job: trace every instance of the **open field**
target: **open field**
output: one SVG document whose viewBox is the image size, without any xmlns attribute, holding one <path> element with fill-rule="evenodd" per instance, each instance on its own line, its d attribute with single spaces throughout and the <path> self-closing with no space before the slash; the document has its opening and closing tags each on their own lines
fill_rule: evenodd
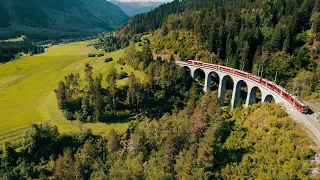
<svg viewBox="0 0 320 180">
<path fill-rule="evenodd" d="M 136 71 L 128 65 L 122 66 L 116 62 L 119 58 L 124 56 L 124 50 L 121 50 L 107 54 L 103 57 L 88 58 L 87 53 L 97 53 L 97 50 L 86 46 L 86 42 L 79 42 L 77 43 L 67 44 L 51 47 L 46 53 L 35 56 L 29 56 L 0 65 L 0 142 L 6 140 L 11 140 L 20 137 L 22 132 L 17 130 L 23 128 L 29 125 L 33 122 L 38 123 L 49 121 L 58 127 L 61 133 L 79 132 L 81 126 L 92 129 L 95 134 L 106 135 L 112 127 L 120 133 L 125 132 L 128 125 L 128 121 L 118 122 L 111 124 L 104 124 L 100 123 L 92 124 L 84 124 L 82 125 L 78 122 L 72 122 L 65 119 L 58 108 L 54 91 L 57 86 L 59 81 L 63 80 L 64 76 L 73 73 L 79 73 L 83 75 L 85 63 L 91 64 L 94 69 L 94 76 L 101 72 L 103 76 L 103 86 L 106 87 L 106 77 L 112 67 L 116 67 L 119 73 L 121 68 L 129 74 L 132 72 L 142 80 L 144 76 L 143 72 Z M 114 61 L 107 63 L 103 62 L 106 57 L 112 57 Z M 118 85 L 124 85 L 128 79 L 118 81 Z"/>
<path fill-rule="evenodd" d="M 22 40 L 26 37 L 24 36 L 20 36 L 22 37 L 13 38 L 6 40 L 0 40 L 0 42 L 13 42 L 24 41 Z"/>
</svg>

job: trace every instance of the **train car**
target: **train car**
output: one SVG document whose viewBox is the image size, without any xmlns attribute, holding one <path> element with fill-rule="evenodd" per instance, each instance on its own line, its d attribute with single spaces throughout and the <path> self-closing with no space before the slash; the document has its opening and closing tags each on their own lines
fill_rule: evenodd
<svg viewBox="0 0 320 180">
<path fill-rule="evenodd" d="M 212 64 L 210 64 L 210 68 L 214 69 L 218 69 L 218 65 Z"/>
<path fill-rule="evenodd" d="M 249 74 L 239 70 L 234 70 L 234 74 L 238 75 L 242 77 L 248 78 L 249 76 Z"/>
<path fill-rule="evenodd" d="M 233 73 L 234 72 L 233 68 L 231 68 L 223 66 L 218 66 L 218 69 L 226 72 Z"/>
<path fill-rule="evenodd" d="M 259 83 L 261 83 L 261 80 L 262 78 L 249 74 L 249 79 Z"/>
<path fill-rule="evenodd" d="M 295 105 L 296 101 L 297 98 L 298 100 L 298 98 L 290 93 L 289 92 L 288 101 L 293 105 Z"/>
<path fill-rule="evenodd" d="M 275 85 L 275 83 L 268 81 L 267 82 L 266 86 L 270 89 L 274 91 Z"/>
<path fill-rule="evenodd" d="M 199 61 L 189 60 L 188 61 L 187 60 L 188 64 L 198 66 L 202 66 L 203 62 Z"/>
<path fill-rule="evenodd" d="M 198 66 L 202 66 L 203 64 L 203 62 L 199 61 L 193 61 L 193 65 Z"/>
<path fill-rule="evenodd" d="M 306 104 L 296 96 L 291 96 L 293 100 L 293 104 L 295 108 L 299 110 L 299 111 L 303 113 L 307 113 L 309 112 L 309 108 L 307 104 Z"/>
<path fill-rule="evenodd" d="M 282 91 L 284 91 L 280 86 L 276 85 L 274 87 L 274 91 L 281 95 Z"/>
<path fill-rule="evenodd" d="M 260 83 L 265 86 L 267 86 L 267 81 L 265 79 L 261 79 L 261 82 Z"/>
<path fill-rule="evenodd" d="M 203 63 L 202 66 L 205 67 L 210 68 L 210 64 L 208 63 Z"/>
<path fill-rule="evenodd" d="M 218 69 L 218 65 L 216 65 L 208 63 L 203 63 L 202 66 L 207 68 L 214 69 Z"/>
<path fill-rule="evenodd" d="M 289 93 L 285 92 L 287 91 L 282 91 L 281 95 L 284 99 L 288 100 L 289 98 Z"/>
</svg>

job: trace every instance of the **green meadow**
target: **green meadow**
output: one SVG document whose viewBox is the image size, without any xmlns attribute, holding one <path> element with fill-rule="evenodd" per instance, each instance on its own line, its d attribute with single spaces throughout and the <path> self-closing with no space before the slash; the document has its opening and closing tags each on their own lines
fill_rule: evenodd
<svg viewBox="0 0 320 180">
<path fill-rule="evenodd" d="M 50 47 L 47 52 L 39 55 L 26 57 L 0 65 L 0 142 L 17 140 L 32 122 L 37 123 L 42 123 L 46 121 L 50 121 L 52 125 L 56 125 L 61 133 L 70 133 L 80 131 L 81 128 L 88 128 L 92 129 L 93 133 L 101 135 L 107 135 L 111 127 L 121 133 L 125 132 L 129 124 L 128 120 L 119 121 L 115 120 L 110 124 L 97 123 L 93 124 L 81 124 L 76 121 L 69 121 L 64 118 L 58 107 L 54 90 L 57 86 L 59 81 L 64 79 L 64 76 L 74 73 L 78 73 L 83 76 L 84 67 L 87 62 L 94 67 L 94 75 L 101 73 L 103 76 L 103 86 L 106 87 L 106 77 L 113 66 L 119 71 L 117 72 L 125 71 L 129 74 L 132 72 L 141 79 L 145 77 L 142 72 L 134 70 L 131 66 L 126 65 L 122 66 L 115 61 L 124 56 L 124 50 L 121 50 L 107 54 L 103 57 L 88 58 L 87 53 L 102 53 L 94 49 L 86 46 L 87 42 L 77 42 L 79 43 L 66 44 Z M 127 78 L 117 82 L 119 86 L 124 85 L 128 80 Z M 103 62 L 106 57 L 112 57 L 114 61 L 107 63 Z"/>
<path fill-rule="evenodd" d="M 22 40 L 26 37 L 24 36 L 20 36 L 20 37 L 8 39 L 6 40 L 0 40 L 0 42 L 13 42 L 24 41 Z"/>
</svg>

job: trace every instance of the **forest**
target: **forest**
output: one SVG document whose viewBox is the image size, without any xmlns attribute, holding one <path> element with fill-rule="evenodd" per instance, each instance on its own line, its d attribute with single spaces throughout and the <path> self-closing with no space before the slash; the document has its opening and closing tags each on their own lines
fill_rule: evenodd
<svg viewBox="0 0 320 180">
<path fill-rule="evenodd" d="M 6 143 L 0 153 L 0 177 L 7 179 L 131 179 L 264 179 L 311 179 L 311 171 L 315 166 L 311 161 L 314 155 L 314 151 L 310 147 L 309 137 L 303 131 L 287 114 L 278 104 L 257 104 L 245 109 L 239 107 L 232 113 L 227 110 L 220 108 L 216 92 L 209 92 L 200 97 L 193 93 L 184 109 L 168 114 L 164 114 L 161 118 L 153 119 L 146 117 L 141 117 L 132 123 L 126 133 L 121 135 L 111 129 L 108 138 L 93 135 L 89 129 L 83 129 L 81 133 L 68 135 L 59 133 L 56 127 L 47 123 L 40 125 L 32 124 L 30 129 L 23 139 L 21 148 L 16 151 L 14 144 Z"/>
<path fill-rule="evenodd" d="M 33 41 L 54 40 L 71 39 L 92 36 L 105 31 L 113 31 L 121 25 L 129 20 L 129 18 L 120 8 L 109 2 L 104 0 L 93 0 L 89 1 L 85 0 L 75 0 L 71 1 L 55 0 L 49 0 L 43 1 L 35 0 L 31 1 L 15 0 L 0 0 L 0 39 L 7 39 L 17 37 L 24 35 Z"/>
<path fill-rule="evenodd" d="M 246 71 L 273 81 L 276 76 L 276 83 L 284 87 L 293 93 L 305 99 L 315 99 L 320 97 L 319 68 L 319 25 L 320 21 L 319 4 L 319 0 L 292 0 L 272 1 L 258 0 L 254 1 L 240 0 L 229 1 L 225 0 L 218 3 L 212 3 L 218 1 L 203 1 L 203 3 L 212 2 L 203 7 L 194 6 L 194 10 L 180 7 L 194 4 L 189 1 L 176 1 L 164 5 L 149 13 L 134 17 L 128 24 L 118 31 L 119 37 L 123 32 L 132 33 L 140 33 L 152 31 L 158 28 L 153 34 L 152 39 L 153 43 L 152 48 L 156 54 L 174 54 L 182 60 L 195 59 L 207 62 L 220 64 Z M 151 24 L 158 22 L 150 28 L 138 30 L 134 27 L 139 27 L 142 23 Z M 159 17 L 160 21 L 154 21 L 154 17 Z M 201 0 L 197 3 L 202 4 Z"/>
<path fill-rule="evenodd" d="M 154 60 L 149 44 L 144 45 L 141 52 L 136 50 L 134 42 L 130 46 L 126 51 L 126 58 L 117 62 L 122 64 L 129 63 L 133 68 L 146 72 L 146 78 L 142 83 L 133 73 L 129 75 L 128 83 L 124 86 L 117 87 L 116 80 L 122 78 L 127 75 L 118 74 L 114 67 L 110 72 L 107 78 L 108 87 L 101 87 L 102 76 L 92 77 L 93 69 L 91 65 L 86 63 L 85 74 L 84 78 L 77 74 L 73 74 L 66 76 L 64 81 L 60 81 L 57 89 L 55 90 L 59 107 L 63 111 L 66 118 L 70 120 L 77 119 L 82 122 L 109 122 L 113 119 L 124 118 L 133 116 L 137 114 L 144 115 L 151 117 L 158 117 L 167 112 L 169 112 L 173 109 L 179 109 L 183 108 L 189 98 L 190 91 L 193 81 L 189 73 L 182 68 L 178 66 L 173 62 L 168 62 L 160 58 Z M 201 88 L 194 88 L 194 90 L 201 92 Z M 86 80 L 83 83 L 82 79 Z"/>
<path fill-rule="evenodd" d="M 111 52 L 128 47 L 131 41 L 135 43 L 137 42 L 141 42 L 141 41 L 143 34 L 133 35 L 127 34 L 129 35 L 123 36 L 119 36 L 113 33 L 102 33 L 98 35 L 97 39 L 99 40 L 98 42 L 94 44 L 94 47 L 97 49 L 102 49 L 106 52 Z"/>
<path fill-rule="evenodd" d="M 163 21 L 171 14 L 176 14 L 186 12 L 190 12 L 195 11 L 213 4 L 220 5 L 225 1 L 230 1 L 228 0 L 221 1 L 205 0 L 174 0 L 174 1 L 161 5 L 153 10 L 149 12 L 135 15 L 130 19 L 129 23 L 125 25 L 117 31 L 124 35 L 129 34 L 137 34 L 147 32 L 151 32 L 161 27 Z"/>
<path fill-rule="evenodd" d="M 229 107 L 221 107 L 217 91 L 203 92 L 201 83 L 198 78 L 192 79 L 189 72 L 173 63 L 177 59 L 183 60 L 194 59 L 228 66 L 244 70 L 271 80 L 278 74 L 277 83 L 305 99 L 320 97 L 319 45 L 320 5 L 318 0 L 250 0 L 175 0 L 160 6 L 151 12 L 135 16 L 114 34 L 102 34 L 98 36 L 99 43 L 94 46 L 109 52 L 124 48 L 125 57 L 116 61 L 122 65 L 128 64 L 136 70 L 143 71 L 146 75 L 144 81 L 132 74 L 118 73 L 114 67 L 105 79 L 100 74 L 94 75 L 93 65 L 86 64 L 83 75 L 71 74 L 64 77 L 54 90 L 61 113 L 70 121 L 79 121 L 81 132 L 68 134 L 59 133 L 58 128 L 48 122 L 41 124 L 32 124 L 20 144 L 5 143 L 0 152 L 0 177 L 4 179 L 164 179 L 305 179 L 320 178 L 314 171 L 318 165 L 313 161 L 316 153 L 310 138 L 303 128 L 292 119 L 281 105 L 273 103 L 257 103 L 245 109 L 240 103 L 232 112 Z M 113 129 L 106 137 L 93 134 L 90 129 L 83 128 L 83 123 L 112 123 L 129 117 L 133 119 L 125 133 L 119 134 Z M 128 77 L 128 82 L 120 86 L 116 81 Z M 150 32 L 150 39 L 141 39 L 142 35 Z M 114 60 L 110 57 L 106 57 L 104 64 Z M 170 55 L 168 59 L 163 59 L 161 55 Z M 104 80 L 108 85 L 102 86 Z"/>
<path fill-rule="evenodd" d="M 12 60 L 20 58 L 20 57 L 22 53 L 26 54 L 30 53 L 31 55 L 43 53 L 44 51 L 44 47 L 31 43 L 26 40 L 19 42 L 0 42 L 0 63 L 4 63 L 9 61 Z"/>
</svg>

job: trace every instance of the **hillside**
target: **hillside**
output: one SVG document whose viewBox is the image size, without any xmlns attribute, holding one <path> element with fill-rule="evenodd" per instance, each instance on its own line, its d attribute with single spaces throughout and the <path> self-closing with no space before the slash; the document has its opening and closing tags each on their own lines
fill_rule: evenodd
<svg viewBox="0 0 320 180">
<path fill-rule="evenodd" d="M 218 5 L 222 3 L 221 1 L 203 0 L 175 0 L 171 2 L 161 5 L 148 13 L 138 14 L 131 18 L 128 24 L 119 30 L 121 32 L 132 34 L 134 34 L 154 31 L 155 30 L 161 27 L 163 20 L 164 20 L 171 14 L 176 14 L 181 13 L 187 11 L 193 11 L 198 10 L 202 8 L 208 7 L 210 5 Z M 226 2 L 228 1 L 230 0 L 226 0 Z"/>
<path fill-rule="evenodd" d="M 5 141 L 19 140 L 28 125 L 32 122 L 41 123 L 50 120 L 52 124 L 56 125 L 62 133 L 79 131 L 79 127 L 77 122 L 71 122 L 66 120 L 61 112 L 59 111 L 55 96 L 54 89 L 57 88 L 58 82 L 71 73 L 84 74 L 85 63 L 89 63 L 94 69 L 94 74 L 102 74 L 105 80 L 111 68 L 115 66 L 120 74 L 123 70 L 129 74 L 132 72 L 141 79 L 144 79 L 144 74 L 127 65 L 122 66 L 115 61 L 124 56 L 123 50 L 118 51 L 106 54 L 106 56 L 100 57 L 88 58 L 88 53 L 100 53 L 102 52 L 86 46 L 87 42 L 77 42 L 77 43 L 57 45 L 48 48 L 48 51 L 43 54 L 23 57 L 17 60 L 4 64 L 0 64 L 0 112 L 1 116 L 0 121 L 0 145 Z M 94 124 L 87 124 L 82 127 L 92 129 L 93 133 L 102 135 L 107 133 L 112 128 L 122 133 L 125 132 L 128 125 L 126 122 L 115 121 L 107 125 L 107 124 L 98 123 Z M 128 77 L 117 81 L 118 85 L 126 84 Z M 106 63 L 103 60 L 107 57 L 112 57 L 114 61 Z M 102 86 L 106 87 L 106 81 L 104 81 Z"/>
<path fill-rule="evenodd" d="M 192 59 L 223 65 L 252 73 L 282 85 L 304 99 L 320 97 L 320 12 L 319 0 L 176 0 L 164 4 L 147 13 L 136 15 L 116 32 L 99 34 L 95 40 L 65 44 L 40 46 L 26 47 L 36 52 L 46 50 L 40 54 L 22 54 L 14 60 L 0 65 L 0 146 L 0 179 L 108 179 L 112 180 L 125 179 L 301 179 L 320 179 L 319 143 L 311 142 L 312 134 L 305 129 L 303 119 L 295 117 L 296 121 L 287 113 L 294 110 L 281 103 L 261 103 L 262 91 L 253 92 L 249 85 L 237 78 L 216 76 L 212 73 L 206 74 L 200 67 L 191 74 L 188 68 L 178 66 L 175 60 L 185 61 Z M 43 8 L 54 7 L 64 14 L 61 22 L 66 23 L 70 17 L 83 17 L 88 24 L 78 25 L 76 18 L 62 28 L 59 21 L 42 21 L 37 17 L 22 16 L 34 20 L 18 22 L 36 30 L 34 34 L 42 38 L 40 28 L 50 37 L 67 37 L 93 33 L 104 28 L 113 28 L 108 22 L 106 26 L 93 17 L 104 17 L 97 10 L 104 0 L 57 0 L 55 6 L 47 1 Z M 30 41 L 30 33 L 23 42 L 16 38 L 1 43 L 20 44 Z M 235 96 L 241 96 L 235 109 L 228 105 Z M 244 106 L 246 98 L 255 96 L 256 104 Z M 61 28 L 51 31 L 44 29 L 57 23 Z M 225 101 L 218 97 L 219 91 L 225 90 Z M 33 1 L 24 12 L 32 12 Z M 10 7 L 13 3 L 7 0 L 4 7 Z M 204 85 L 210 86 L 210 90 L 203 92 Z M 312 120 L 314 127 L 318 129 L 318 123 Z M 78 9 L 84 5 L 92 9 Z M 9 24 L 1 21 L 3 28 Z M 0 8 L 0 15 L 6 14 Z M 210 79 L 212 84 L 204 84 Z M 43 16 L 47 15 L 49 11 L 44 11 Z"/>
<path fill-rule="evenodd" d="M 0 3 L 0 39 L 6 39 L 23 35 L 30 39 L 35 39 L 39 40 L 86 36 L 91 35 L 105 31 L 111 31 L 128 21 L 129 17 L 118 7 L 111 3 L 104 0 L 75 0 L 71 1 L 59 0 L 48 0 L 44 1 L 40 0 L 27 1 L 21 0 L 2 0 Z"/>
<path fill-rule="evenodd" d="M 261 0 L 251 1 L 247 0 L 221 1 L 200 0 L 196 2 L 192 0 L 185 0 L 181 1 L 175 1 L 160 6 L 151 12 L 134 16 L 127 25 L 118 30 L 118 37 L 130 34 L 153 32 L 153 41 L 152 48 L 157 55 L 174 55 L 181 60 L 196 59 L 207 62 L 223 64 L 235 68 L 244 70 L 271 80 L 277 75 L 276 82 L 306 100 L 320 98 L 320 69 L 320 53 L 319 48 L 320 21 L 319 0 L 313 0 L 265 1 Z"/>
<path fill-rule="evenodd" d="M 148 12 L 154 9 L 160 5 L 164 3 L 162 2 L 150 2 L 152 1 L 146 2 L 122 2 L 114 0 L 113 0 L 109 2 L 111 2 L 121 8 L 127 15 L 132 16 L 136 15 L 137 14 Z"/>
</svg>

